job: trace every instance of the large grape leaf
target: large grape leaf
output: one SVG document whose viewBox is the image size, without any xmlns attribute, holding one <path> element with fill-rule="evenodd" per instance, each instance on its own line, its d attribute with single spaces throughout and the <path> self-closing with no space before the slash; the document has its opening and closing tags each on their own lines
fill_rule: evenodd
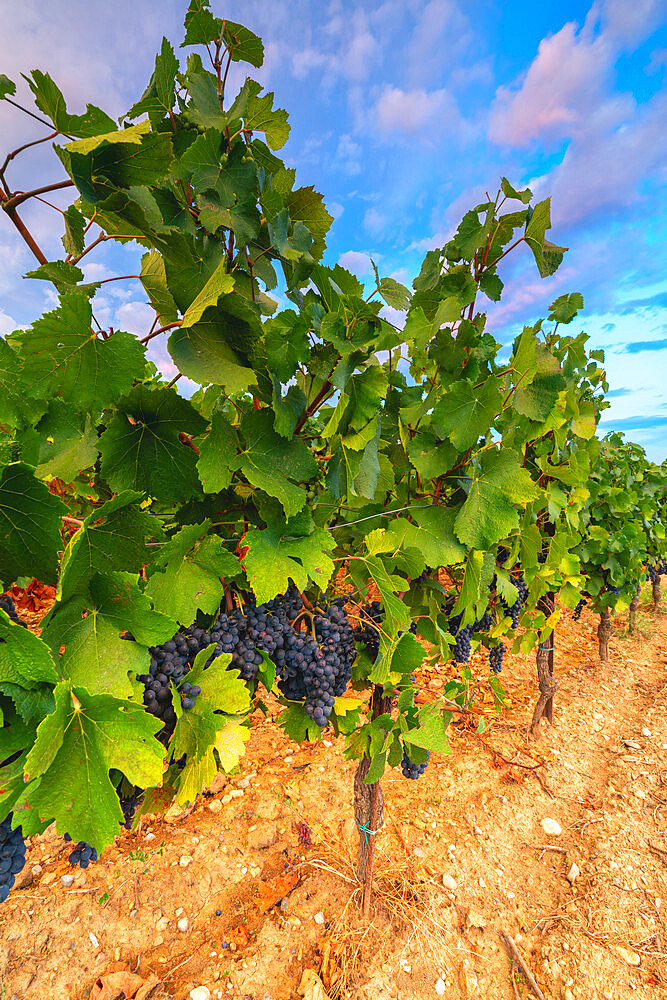
<svg viewBox="0 0 667 1000">
<path fill-rule="evenodd" d="M 477 387 L 467 379 L 462 379 L 454 383 L 440 399 L 433 412 L 432 424 L 444 437 L 448 437 L 459 450 L 463 451 L 477 443 L 478 439 L 487 434 L 492 425 L 495 414 L 501 409 L 503 398 L 496 377 L 490 376 L 481 386 Z"/>
<path fill-rule="evenodd" d="M 64 554 L 57 596 L 59 600 L 66 601 L 76 592 L 85 593 L 93 574 L 120 571 L 139 572 L 143 564 L 150 562 L 155 552 L 147 546 L 146 541 L 162 538 L 161 522 L 139 506 L 144 494 L 131 491 L 124 491 L 86 516 L 82 525 L 68 543 Z"/>
<path fill-rule="evenodd" d="M 299 363 L 307 360 L 310 354 L 310 346 L 307 333 L 308 329 L 306 318 L 292 310 L 283 310 L 274 317 L 266 321 L 263 326 L 263 333 L 265 340 L 265 347 L 270 369 L 282 383 L 287 383 L 295 373 Z"/>
<path fill-rule="evenodd" d="M 205 310 L 210 306 L 215 306 L 223 295 L 232 292 L 234 285 L 234 278 L 226 271 L 226 263 L 224 260 L 213 273 L 192 303 L 188 307 L 182 321 L 181 328 L 192 326 L 200 320 Z"/>
<path fill-rule="evenodd" d="M 34 426 L 44 412 L 47 404 L 45 400 L 33 400 L 28 396 L 29 382 L 25 377 L 25 364 L 17 351 L 10 347 L 5 339 L 0 338 L 0 423 L 12 427 Z"/>
<path fill-rule="evenodd" d="M 45 682 L 56 683 L 60 678 L 50 650 L 44 641 L 22 626 L 12 622 L 4 610 L 0 609 L 0 683 L 8 682 L 30 690 Z"/>
<path fill-rule="evenodd" d="M 144 592 L 151 598 L 156 609 L 183 624 L 188 624 L 195 620 L 198 611 L 211 615 L 218 609 L 223 592 L 223 586 L 220 578 L 233 579 L 242 572 L 238 558 L 226 549 L 220 536 L 206 534 L 210 527 L 210 520 L 199 524 L 186 525 L 162 548 L 149 570 L 150 577 Z"/>
<path fill-rule="evenodd" d="M 156 56 L 155 67 L 147 88 L 141 98 L 127 113 L 127 118 L 136 118 L 143 114 L 147 114 L 154 127 L 171 111 L 174 103 L 174 88 L 176 76 L 179 70 L 179 64 L 172 47 L 168 40 L 163 36 L 161 51 Z"/>
<path fill-rule="evenodd" d="M 63 94 L 49 75 L 37 70 L 33 70 L 30 77 L 24 75 L 34 96 L 37 107 L 50 118 L 59 132 L 71 136 L 93 136 L 115 130 L 116 124 L 108 115 L 95 106 L 87 104 L 85 114 L 79 116 L 68 113 Z"/>
<path fill-rule="evenodd" d="M 172 295 L 168 287 L 164 260 L 161 254 L 154 250 L 142 257 L 141 281 L 148 295 L 152 305 L 158 314 L 162 323 L 166 324 L 176 321 L 178 317 L 178 311 Z"/>
<path fill-rule="evenodd" d="M 462 561 L 466 549 L 456 538 L 453 528 L 453 514 L 448 508 L 435 506 L 427 509 L 414 511 L 413 516 L 418 523 L 402 518 L 393 519 L 382 535 L 375 540 L 371 554 L 375 555 L 384 552 L 395 552 L 402 549 L 415 548 L 420 552 L 426 565 L 432 567 L 449 566 Z"/>
<path fill-rule="evenodd" d="M 175 708 L 178 718 L 169 748 L 172 759 L 177 760 L 185 753 L 190 761 L 200 761 L 215 742 L 217 733 L 223 721 L 217 712 L 222 712 L 226 715 L 240 715 L 249 711 L 251 703 L 248 688 L 241 679 L 237 670 L 230 670 L 231 654 L 224 653 L 214 658 L 209 667 L 205 666 L 215 648 L 214 643 L 197 654 L 192 669 L 182 681 L 201 686 L 201 692 L 194 701 L 192 709 L 182 709 L 178 699 L 174 696 Z"/>
<path fill-rule="evenodd" d="M 311 186 L 299 188 L 292 192 L 286 202 L 290 217 L 294 222 L 302 221 L 310 231 L 313 237 L 313 245 L 310 252 L 314 260 L 320 260 L 326 248 L 325 237 L 333 221 L 333 217 L 329 214 L 324 205 L 322 196 Z"/>
<path fill-rule="evenodd" d="M 200 479 L 206 493 L 214 493 L 226 488 L 230 484 L 232 476 L 230 465 L 237 454 L 238 446 L 236 431 L 222 413 L 216 411 L 211 416 L 211 429 L 200 445 L 200 455 L 197 465 Z"/>
<path fill-rule="evenodd" d="M 301 590 L 307 587 L 310 579 L 324 591 L 334 569 L 334 564 L 328 553 L 335 547 L 334 539 L 328 531 L 319 528 L 307 536 L 296 537 L 290 534 L 289 526 L 269 525 L 265 530 L 251 530 L 246 533 L 244 542 L 248 547 L 248 552 L 244 559 L 245 568 L 258 602 L 266 601 L 287 590 L 290 577 Z"/>
<path fill-rule="evenodd" d="M 524 237 L 534 256 L 541 276 L 546 277 L 554 273 L 558 268 L 567 249 L 556 245 L 545 239 L 546 230 L 551 229 L 550 208 L 550 197 L 536 204 L 531 217 L 526 226 Z"/>
<path fill-rule="evenodd" d="M 94 696 L 63 681 L 55 687 L 55 711 L 45 718 L 37 729 L 37 738 L 26 759 L 25 774 L 29 782 L 22 805 L 46 820 L 55 819 L 58 835 L 68 832 L 74 841 L 85 840 L 100 851 L 113 841 L 123 820 L 117 793 L 109 777 L 111 768 L 120 770 L 132 784 L 143 788 L 161 784 L 164 767 L 164 748 L 154 737 L 163 725 L 140 706 L 116 699 L 107 694 Z"/>
<path fill-rule="evenodd" d="M 191 0 L 185 16 L 185 25 L 186 31 L 184 40 L 180 47 L 188 45 L 203 44 L 217 40 L 221 34 L 224 22 L 219 18 L 214 18 L 209 8 L 209 0 Z"/>
<path fill-rule="evenodd" d="M 35 472 L 39 478 L 58 477 L 66 483 L 72 483 L 79 472 L 92 466 L 97 458 L 97 433 L 89 413 L 82 417 L 60 397 L 51 401 L 47 412 L 35 427 L 24 434 L 22 440 L 24 458 L 30 456 L 31 463 L 36 466 Z"/>
<path fill-rule="evenodd" d="M 520 465 L 518 459 L 509 451 L 492 450 L 484 452 L 478 465 L 474 470 L 468 496 L 455 521 L 455 531 L 459 539 L 471 548 L 484 550 L 509 535 L 519 525 L 519 515 L 515 506 L 522 506 L 543 496 L 543 492 L 533 482 L 528 471 Z"/>
<path fill-rule="evenodd" d="M 280 149 L 285 143 L 289 135 L 288 115 L 285 110 L 272 107 L 274 95 L 271 91 L 260 98 L 261 84 L 248 78 L 239 94 L 230 109 L 230 117 L 243 117 L 245 129 L 251 132 L 257 131 L 265 133 L 266 143 L 271 150 Z"/>
<path fill-rule="evenodd" d="M 109 693 L 121 699 L 132 698 L 133 688 L 128 675 L 147 673 L 150 658 L 146 647 L 167 642 L 177 631 L 177 622 L 152 609 L 149 597 L 141 592 L 132 574 L 117 572 L 105 576 L 97 574 L 91 579 L 88 596 L 76 595 L 64 604 L 56 604 L 41 635 L 57 656 L 60 650 L 60 668 L 62 675 L 75 686 L 84 688 L 91 694 Z M 120 633 L 130 631 L 136 641 L 121 640 Z"/>
<path fill-rule="evenodd" d="M 179 396 L 175 390 L 164 387 L 153 388 L 139 384 L 118 403 L 116 413 L 99 440 L 102 475 L 114 490 L 135 489 L 165 501 L 186 501 L 201 491 L 196 468 L 196 453 L 179 440 L 179 434 L 198 434 L 206 428 L 206 422 L 188 401 Z"/>
<path fill-rule="evenodd" d="M 280 501 L 288 517 L 299 512 L 306 503 L 306 492 L 296 482 L 305 482 L 317 475 L 317 462 L 301 440 L 287 441 L 276 433 L 273 427 L 273 412 L 267 408 L 245 414 L 241 426 L 244 441 L 244 449 L 232 463 L 231 467 L 242 472 L 250 483 Z"/>
<path fill-rule="evenodd" d="M 31 383 L 29 393 L 34 397 L 49 398 L 61 394 L 69 404 L 96 415 L 128 390 L 145 365 L 145 348 L 132 334 L 117 330 L 105 340 L 91 329 L 92 313 L 90 300 L 85 294 L 73 290 L 61 295 L 58 308 L 45 314 L 27 331 L 17 331 L 7 338 L 23 359 L 26 379 Z"/>
<path fill-rule="evenodd" d="M 9 585 L 20 576 L 33 576 L 45 583 L 55 583 L 57 574 L 58 552 L 62 547 L 60 531 L 63 516 L 67 513 L 67 508 L 60 499 L 51 494 L 45 484 L 35 478 L 33 468 L 19 462 L 5 466 L 0 476 L 0 582 Z"/>
<path fill-rule="evenodd" d="M 261 67 L 263 63 L 264 51 L 262 40 L 255 34 L 243 25 L 224 19 L 223 24 L 222 37 L 232 61 L 245 61 L 256 67 Z"/>
</svg>

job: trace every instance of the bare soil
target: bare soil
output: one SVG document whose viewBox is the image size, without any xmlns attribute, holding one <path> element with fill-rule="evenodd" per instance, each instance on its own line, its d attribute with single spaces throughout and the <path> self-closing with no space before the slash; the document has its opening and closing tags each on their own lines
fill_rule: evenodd
<svg viewBox="0 0 667 1000">
<path fill-rule="evenodd" d="M 638 637 L 624 636 L 625 621 L 615 620 L 608 664 L 598 661 L 594 617 L 586 610 L 577 624 L 566 611 L 558 629 L 556 663 L 559 683 L 553 727 L 544 721 L 536 738 L 526 736 L 537 693 L 534 656 L 506 656 L 502 678 L 513 704 L 479 736 L 469 718 L 451 726 L 451 756 L 433 756 L 424 778 L 412 783 L 393 771 L 383 779 L 387 821 L 377 843 L 375 910 L 370 926 L 361 921 L 355 870 L 357 834 L 352 814 L 353 762 L 347 762 L 333 737 L 302 747 L 285 738 L 270 718 L 256 714 L 242 771 L 199 800 L 192 811 L 144 821 L 136 834 L 124 833 L 86 873 L 68 866 L 69 847 L 50 830 L 30 843 L 26 868 L 0 912 L 0 998 L 74 1000 L 96 995 L 96 983 L 113 971 L 128 970 L 162 982 L 150 996 L 182 1000 L 197 986 L 207 986 L 212 996 L 249 1000 L 289 1000 L 305 994 L 307 1000 L 421 1000 L 437 996 L 436 981 L 445 999 L 512 1000 L 534 996 L 517 965 L 512 967 L 500 934 L 510 934 L 546 999 L 587 1000 L 667 997 L 667 695 L 666 618 L 640 605 Z M 436 697 L 450 667 L 419 676 L 426 697 Z M 306 824 L 313 838 L 310 849 L 299 843 L 299 824 Z M 558 822 L 561 834 L 546 834 L 542 820 Z M 472 665 L 482 679 L 488 668 L 480 655 Z M 66 873 L 75 873 L 71 888 L 60 883 Z"/>
</svg>

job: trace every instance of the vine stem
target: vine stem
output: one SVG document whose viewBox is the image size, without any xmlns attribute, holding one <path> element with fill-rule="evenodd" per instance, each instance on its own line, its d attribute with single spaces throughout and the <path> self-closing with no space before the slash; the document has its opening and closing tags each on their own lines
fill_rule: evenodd
<svg viewBox="0 0 667 1000">
<path fill-rule="evenodd" d="M 59 182 L 50 184 L 25 192 L 19 192 L 8 199 L 4 199 L 3 209 L 8 212 L 30 198 L 46 193 L 74 186 L 74 183 L 70 178 Z"/>
<path fill-rule="evenodd" d="M 9 200 L 6 194 L 0 189 L 0 207 L 5 210 L 8 216 L 34 255 L 41 264 L 48 264 L 48 259 L 40 248 L 27 228 L 18 215 L 15 209 L 6 207 Z"/>
<path fill-rule="evenodd" d="M 145 337 L 140 340 L 140 343 L 145 344 L 160 334 L 174 328 L 181 326 L 182 321 L 179 320 L 166 325 L 150 333 Z"/>
</svg>

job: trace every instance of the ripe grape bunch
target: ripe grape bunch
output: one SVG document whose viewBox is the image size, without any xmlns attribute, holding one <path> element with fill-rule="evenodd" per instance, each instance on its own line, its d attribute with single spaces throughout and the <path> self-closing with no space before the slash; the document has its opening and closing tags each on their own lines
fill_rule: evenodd
<svg viewBox="0 0 667 1000">
<path fill-rule="evenodd" d="M 518 628 L 521 616 L 528 594 L 528 590 L 523 573 L 519 571 L 510 574 L 511 581 L 516 588 L 518 593 L 516 601 L 512 606 L 508 606 L 506 602 L 502 601 L 507 614 L 510 616 L 513 628 Z"/>
<path fill-rule="evenodd" d="M 412 761 L 408 755 L 404 747 L 401 768 L 403 776 L 411 780 L 416 780 L 425 773 L 430 759 L 430 751 L 427 751 L 427 760 L 421 764 L 417 764 Z"/>
<path fill-rule="evenodd" d="M 496 646 L 489 649 L 489 662 L 491 671 L 497 675 L 501 673 L 502 669 L 502 665 L 505 649 L 504 643 L 501 643 Z"/>
<path fill-rule="evenodd" d="M 360 624 L 354 629 L 354 638 L 365 645 L 368 656 L 374 663 L 377 658 L 380 646 L 380 635 L 379 628 L 382 624 L 384 615 L 384 609 L 379 601 L 373 601 L 360 609 L 359 620 Z"/>
<path fill-rule="evenodd" d="M 14 885 L 16 875 L 21 872 L 25 865 L 26 846 L 23 838 L 21 825 L 12 830 L 11 824 L 12 820 L 11 812 L 0 824 L 0 903 L 4 902 Z"/>
<path fill-rule="evenodd" d="M 79 865 L 82 869 L 87 869 L 91 861 L 95 863 L 98 859 L 97 850 L 84 841 L 79 841 L 76 846 L 70 854 L 68 859 L 71 866 L 75 866 Z M 65 841 L 70 842 L 72 838 L 69 834 L 65 833 L 64 837 Z"/>
<path fill-rule="evenodd" d="M 574 621 L 579 621 L 581 617 L 582 612 L 587 603 L 587 598 L 582 598 L 578 603 L 575 608 L 572 616 Z"/>
<path fill-rule="evenodd" d="M 20 618 L 17 613 L 11 597 L 5 593 L 0 596 L 0 609 L 4 611 L 14 623 L 20 625 L 25 628 L 28 628 L 27 623 Z"/>
</svg>

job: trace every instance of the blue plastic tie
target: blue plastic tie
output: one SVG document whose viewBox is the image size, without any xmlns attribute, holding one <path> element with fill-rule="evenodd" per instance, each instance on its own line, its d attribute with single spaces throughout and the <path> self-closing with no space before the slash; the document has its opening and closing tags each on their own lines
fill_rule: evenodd
<svg viewBox="0 0 667 1000">
<path fill-rule="evenodd" d="M 381 829 L 371 830 L 368 825 L 363 825 L 357 822 L 357 825 L 364 834 L 365 838 L 365 843 L 368 844 L 368 835 L 375 835 L 380 832 Z"/>
</svg>

